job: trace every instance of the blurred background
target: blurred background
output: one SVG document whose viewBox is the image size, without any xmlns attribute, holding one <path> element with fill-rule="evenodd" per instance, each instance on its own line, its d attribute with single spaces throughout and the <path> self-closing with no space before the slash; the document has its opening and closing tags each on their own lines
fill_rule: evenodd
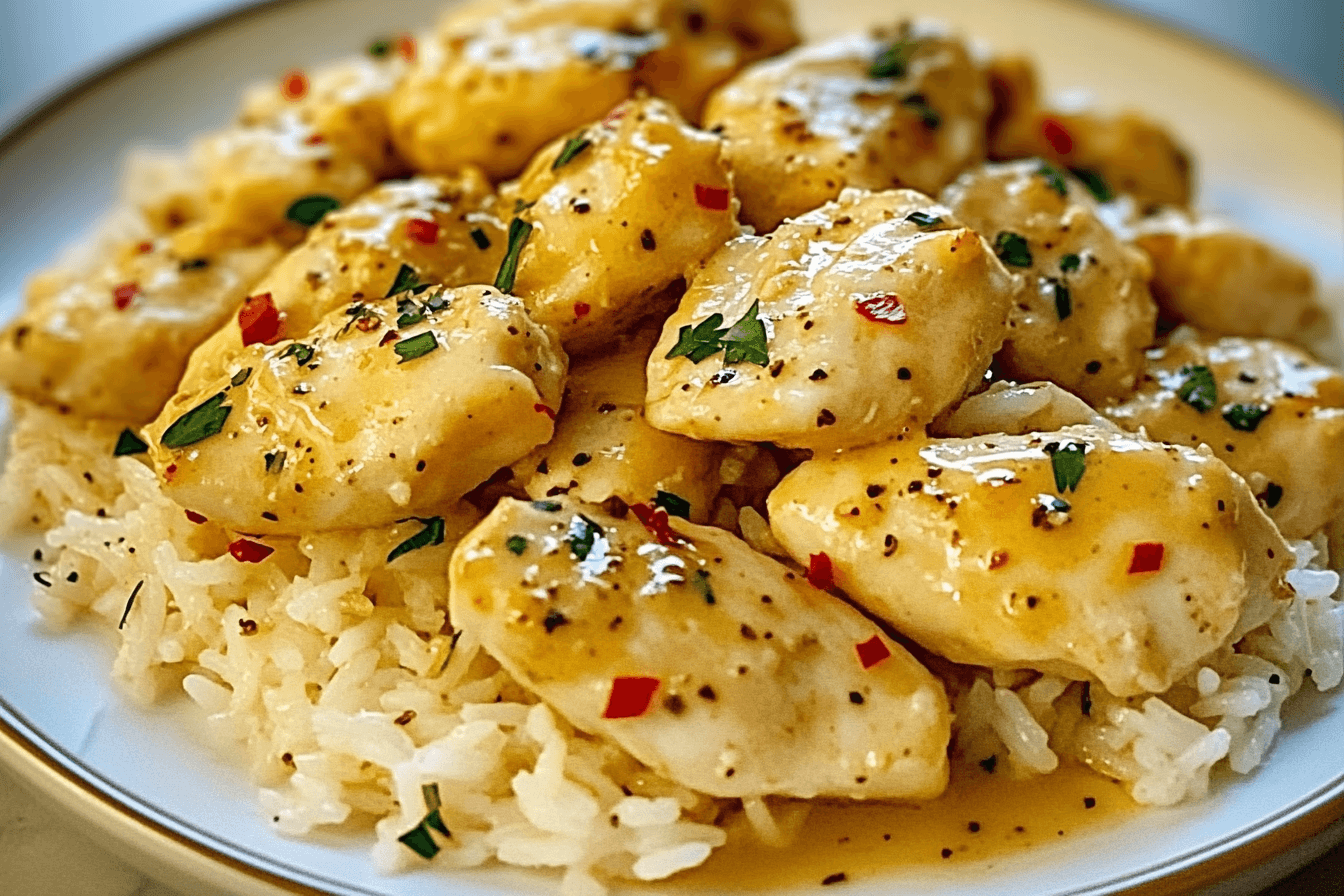
<svg viewBox="0 0 1344 896">
<path fill-rule="evenodd" d="M 189 23 L 221 10 L 247 5 L 249 0 L 0 0 L 0 123 L 68 77 L 143 42 L 164 29 Z M 1183 28 L 1254 59 L 1300 85 L 1338 109 L 1344 109 L 1344 0 L 1075 0 L 1079 2 L 1104 3 L 1141 12 Z M 1012 6 L 1005 2 L 1005 15 Z"/>
</svg>

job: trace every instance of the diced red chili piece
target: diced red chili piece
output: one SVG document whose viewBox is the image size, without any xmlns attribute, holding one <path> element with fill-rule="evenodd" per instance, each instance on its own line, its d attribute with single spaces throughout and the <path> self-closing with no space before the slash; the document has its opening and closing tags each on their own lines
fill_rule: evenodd
<svg viewBox="0 0 1344 896">
<path fill-rule="evenodd" d="M 887 324 L 900 325 L 907 321 L 908 315 L 904 306 L 896 295 L 867 297 L 856 302 L 856 309 L 861 316 L 870 321 Z"/>
<path fill-rule="evenodd" d="M 117 310 L 124 310 L 129 307 L 133 299 L 139 292 L 139 287 L 137 283 L 129 282 L 116 286 L 113 291 L 114 300 L 114 304 Z"/>
<path fill-rule="evenodd" d="M 405 230 L 407 237 L 413 241 L 425 245 L 432 245 L 438 240 L 439 226 L 434 220 L 416 219 L 411 219 L 406 222 Z"/>
<path fill-rule="evenodd" d="M 409 35 L 403 35 L 398 37 L 395 43 L 395 51 L 407 61 L 414 61 L 417 54 L 417 47 L 415 38 Z"/>
<path fill-rule="evenodd" d="M 155 245 L 150 241 L 142 241 L 137 246 L 137 251 L 141 254 L 146 254 L 152 251 Z"/>
<path fill-rule="evenodd" d="M 274 549 L 270 546 L 246 539 L 239 539 L 228 545 L 228 551 L 238 562 L 249 563 L 260 563 L 273 553 Z"/>
<path fill-rule="evenodd" d="M 856 652 L 863 668 L 868 669 L 882 662 L 891 656 L 891 650 L 878 635 L 874 635 L 866 641 L 856 644 Z"/>
<path fill-rule="evenodd" d="M 725 211 L 729 208 L 731 194 L 727 188 L 719 188 L 697 183 L 694 188 L 697 205 L 707 210 L 716 211 Z"/>
<path fill-rule="evenodd" d="M 556 411 L 546 405 L 541 403 L 534 404 L 534 411 L 544 414 L 554 421 L 556 418 Z"/>
<path fill-rule="evenodd" d="M 1163 543 L 1139 543 L 1134 547 L 1128 571 L 1129 574 L 1133 574 L 1160 571 L 1163 564 L 1165 548 Z"/>
<path fill-rule="evenodd" d="M 618 719 L 639 717 L 646 713 L 661 682 L 656 677 L 617 677 L 613 680 L 606 707 L 602 715 L 603 719 Z"/>
<path fill-rule="evenodd" d="M 397 331 L 393 330 L 388 330 L 379 342 L 380 347 L 384 346 L 398 339 L 399 335 Z"/>
<path fill-rule="evenodd" d="M 834 574 L 832 561 L 826 553 L 823 552 L 809 555 L 809 564 L 806 576 L 809 583 L 818 589 L 827 590 L 834 587 Z"/>
<path fill-rule="evenodd" d="M 1062 156 L 1070 154 L 1074 147 L 1074 140 L 1068 131 L 1056 120 L 1049 118 L 1042 120 L 1041 127 L 1042 136 L 1057 154 Z"/>
<path fill-rule="evenodd" d="M 281 93 L 284 98 L 290 100 L 297 100 L 303 98 L 308 92 L 308 79 L 302 71 L 292 70 L 283 76 L 281 82 Z"/>
<path fill-rule="evenodd" d="M 363 316 L 356 319 L 355 324 L 356 328 L 362 332 L 371 332 L 375 331 L 380 327 L 382 322 L 379 318 L 371 316 Z"/>
<path fill-rule="evenodd" d="M 308 145 L 320 145 L 326 143 L 326 138 L 321 133 L 316 133 L 309 136 L 304 142 Z"/>
<path fill-rule="evenodd" d="M 656 537 L 657 541 L 663 545 L 674 545 L 680 541 L 671 528 L 669 515 L 664 508 L 651 506 L 643 503 L 630 505 L 630 510 L 647 530 Z"/>
<path fill-rule="evenodd" d="M 165 482 L 171 483 L 176 473 L 178 468 L 176 464 L 169 464 L 164 471 L 164 476 Z"/>
<path fill-rule="evenodd" d="M 184 511 L 188 520 L 198 525 L 207 522 L 207 518 L 205 516 L 188 509 Z"/>
<path fill-rule="evenodd" d="M 574 304 L 574 313 L 576 319 L 581 319 L 587 316 L 591 310 L 590 304 L 583 302 L 579 302 Z"/>
<path fill-rule="evenodd" d="M 280 338 L 282 330 L 282 320 L 270 293 L 265 293 L 261 295 L 246 297 L 238 316 L 238 320 L 242 333 L 242 343 L 244 347 L 257 343 L 272 344 Z"/>
</svg>

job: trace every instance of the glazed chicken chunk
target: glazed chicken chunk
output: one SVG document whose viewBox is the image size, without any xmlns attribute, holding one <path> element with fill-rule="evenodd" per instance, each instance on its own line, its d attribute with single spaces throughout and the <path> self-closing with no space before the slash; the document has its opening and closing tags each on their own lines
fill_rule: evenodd
<svg viewBox="0 0 1344 896">
<path fill-rule="evenodd" d="M 930 29 L 906 26 L 860 35 L 851 35 L 808 46 L 746 69 L 712 96 L 705 110 L 705 125 L 723 133 L 727 142 L 726 157 L 742 201 L 742 219 L 763 233 L 838 196 L 846 186 L 875 190 L 906 186 L 932 194 L 985 155 L 985 127 L 991 104 L 987 81 L 961 41 Z"/>
<path fill-rule="evenodd" d="M 1096 205 L 1080 183 L 1056 166 L 1037 159 L 988 165 L 966 173 L 943 191 L 941 199 L 959 219 L 992 241 L 1000 259 L 1023 278 L 1009 318 L 1009 333 L 997 360 L 1001 374 L 1013 380 L 1050 380 L 1091 403 L 1130 395 L 1144 364 L 1143 350 L 1153 341 L 1157 310 L 1147 285 L 1151 270 L 1146 256 L 1115 235 L 1098 217 Z"/>
<path fill-rule="evenodd" d="M 218 378 L 251 343 L 303 338 L 323 317 L 354 302 L 380 298 L 428 283 L 455 286 L 493 282 L 504 255 L 508 236 L 504 224 L 492 213 L 496 198 L 481 172 L 469 168 L 453 178 L 432 176 L 382 183 L 345 208 L 328 213 L 252 290 L 248 301 L 193 354 L 182 388 L 190 391 Z"/>
<path fill-rule="evenodd" d="M 807 462 L 787 476 L 769 500 L 771 527 L 779 540 L 800 562 L 824 553 L 833 565 L 835 582 L 869 611 L 953 662 L 1012 669 L 1027 668 L 1100 683 L 1117 697 L 1165 691 L 1217 648 L 1266 620 L 1290 591 L 1281 579 L 1293 562 L 1291 551 L 1241 479 L 1210 453 L 1149 442 L 1107 429 L 1077 426 L 1050 433 L 883 445 Z"/>
<path fill-rule="evenodd" d="M 220 379 L 176 396 L 147 430 L 153 464 L 162 479 L 165 494 L 189 510 L 228 527 L 251 533 L 288 534 L 347 528 L 369 528 L 440 511 L 553 435 L 551 409 L 559 402 L 568 361 L 547 329 L 531 321 L 520 301 L 487 287 L 432 290 L 363 302 L 331 312 L 302 340 L 249 346 Z"/>
<path fill-rule="evenodd" d="M 507 499 L 456 548 L 451 565 L 450 612 L 455 625 L 472 633 L 513 676 L 582 730 L 610 738 L 658 773 L 695 790 L 718 797 L 827 796 L 858 798 L 915 798 L 936 796 L 947 784 L 948 707 L 941 683 L 855 610 L 723 531 L 651 515 L 645 527 L 632 515 L 621 521 L 575 501 L 558 500 L 529 504 Z"/>
<path fill-rule="evenodd" d="M 519 219 L 527 225 L 512 292 L 525 300 L 535 319 L 557 330 L 567 351 L 579 354 L 604 347 L 652 312 L 665 311 L 670 303 L 658 294 L 738 233 L 729 177 L 720 159 L 721 141 L 686 124 L 668 103 L 645 97 L 620 105 L 602 119 L 541 150 L 521 179 L 500 189 L 503 207 L 517 207 Z"/>
<path fill-rule="evenodd" d="M 1003 338 L 1015 282 L 978 235 L 957 222 L 946 208 L 911 190 L 872 194 L 848 190 L 840 199 L 783 226 L 768 237 L 745 236 L 729 243 L 695 273 L 677 311 L 669 320 L 648 364 L 648 420 L 659 428 L 700 439 L 774 443 L 780 446 L 829 450 L 902 437 L 921 428 L 978 383 Z"/>
<path fill-rule="evenodd" d="M 1339 515 L 1344 505 L 1344 376 L 1293 347 L 1270 340 L 1204 336 L 1187 327 L 1175 331 L 1169 343 L 1148 353 L 1148 367 L 1136 396 L 1103 412 L 1127 430 L 1145 429 L 1150 438 L 1177 444 L 1205 445 L 1245 479 L 1267 513 L 1287 538 L 1307 538 Z"/>
</svg>

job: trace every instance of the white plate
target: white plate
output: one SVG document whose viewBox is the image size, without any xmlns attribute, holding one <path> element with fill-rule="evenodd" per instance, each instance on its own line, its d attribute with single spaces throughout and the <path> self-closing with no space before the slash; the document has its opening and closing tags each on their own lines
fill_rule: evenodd
<svg viewBox="0 0 1344 896">
<path fill-rule="evenodd" d="M 430 872 L 387 878 L 373 871 L 364 841 L 348 836 L 298 843 L 270 833 L 241 772 L 207 746 L 184 699 L 148 709 L 132 705 L 108 684 L 111 645 L 103 632 L 45 633 L 27 603 L 26 552 L 14 547 L 0 561 L 0 761 L 139 865 L 194 892 L 322 892 L 387 896 L 551 892 L 556 878 L 498 869 L 468 874 Z M 1030 50 L 1045 71 L 1049 87 L 1087 87 L 1103 106 L 1135 105 L 1171 122 L 1199 159 L 1202 205 L 1231 213 L 1249 227 L 1311 259 L 1325 281 L 1327 294 L 1344 317 L 1344 137 L 1339 116 L 1243 63 L 1147 24 L 1088 5 L 1052 0 L 977 0 L 844 3 L 804 0 L 801 19 L 809 35 L 820 36 L 908 12 L 946 17 L 1000 49 Z M 0 313 L 13 313 L 25 277 L 78 235 L 111 200 L 122 151 L 145 142 L 174 144 L 226 120 L 246 83 L 357 50 L 372 36 L 431 21 L 440 0 L 404 0 L 396 4 L 335 0 L 289 0 L 235 16 L 166 43 L 67 92 L 0 138 Z M 1140 812 L 1059 843 L 988 863 L 910 869 L 848 883 L 846 894 L 991 892 L 1037 896 L 1141 891 L 1178 892 L 1228 879 L 1277 855 L 1272 871 L 1240 877 L 1224 891 L 1244 890 L 1309 858 L 1344 830 L 1336 821 L 1344 814 L 1344 694 L 1297 699 L 1267 765 L 1246 779 L 1221 781 L 1210 799 L 1194 807 Z M 687 892 L 673 881 L 664 893 Z"/>
</svg>

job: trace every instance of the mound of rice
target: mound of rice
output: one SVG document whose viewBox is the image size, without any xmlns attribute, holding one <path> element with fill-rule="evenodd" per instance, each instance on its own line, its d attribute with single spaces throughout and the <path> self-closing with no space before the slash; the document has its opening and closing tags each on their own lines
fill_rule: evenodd
<svg viewBox="0 0 1344 896">
<path fill-rule="evenodd" d="M 700 863 L 727 839 L 722 821 L 738 804 L 710 799 L 667 781 L 610 744 L 575 731 L 515 683 L 467 634 L 455 633 L 445 616 L 446 566 L 454 542 L 477 521 L 473 514 L 449 521 L 446 542 L 387 561 L 389 551 L 420 528 L 415 521 L 382 530 L 322 533 L 299 539 L 266 539 L 275 552 L 263 563 L 238 562 L 227 550 L 236 533 L 191 518 L 161 494 L 153 472 L 134 459 L 109 456 L 115 433 L 36 408 L 19 406 L 0 498 L 0 517 L 9 527 L 45 527 L 51 586 L 36 589 L 35 605 L 56 626 L 91 613 L 121 639 L 113 674 L 135 698 L 147 701 L 180 687 L 202 708 L 223 749 L 244 758 L 260 787 L 260 806 L 277 831 L 298 837 L 327 824 L 376 830 L 374 854 L 381 868 L 398 871 L 429 860 L 446 867 L 469 867 L 491 862 L 562 869 L 565 896 L 600 895 L 613 877 L 655 881 Z M 1127 783 L 1140 803 L 1167 805 L 1203 795 L 1218 762 L 1246 774 L 1264 759 L 1279 728 L 1282 705 L 1310 679 L 1322 691 L 1344 678 L 1344 605 L 1332 598 L 1339 585 L 1320 538 L 1297 544 L 1292 605 L 1163 695 L 1119 700 L 1099 688 L 1046 675 L 954 667 L 946 674 L 957 717 L 953 757 L 1020 776 L 1047 774 L 1068 756 Z M 739 808 L 762 839 L 781 844 L 802 822 L 797 805 L 778 815 L 758 799 Z M 746 506 L 720 513 L 761 551 L 780 552 L 760 514 Z"/>
</svg>

